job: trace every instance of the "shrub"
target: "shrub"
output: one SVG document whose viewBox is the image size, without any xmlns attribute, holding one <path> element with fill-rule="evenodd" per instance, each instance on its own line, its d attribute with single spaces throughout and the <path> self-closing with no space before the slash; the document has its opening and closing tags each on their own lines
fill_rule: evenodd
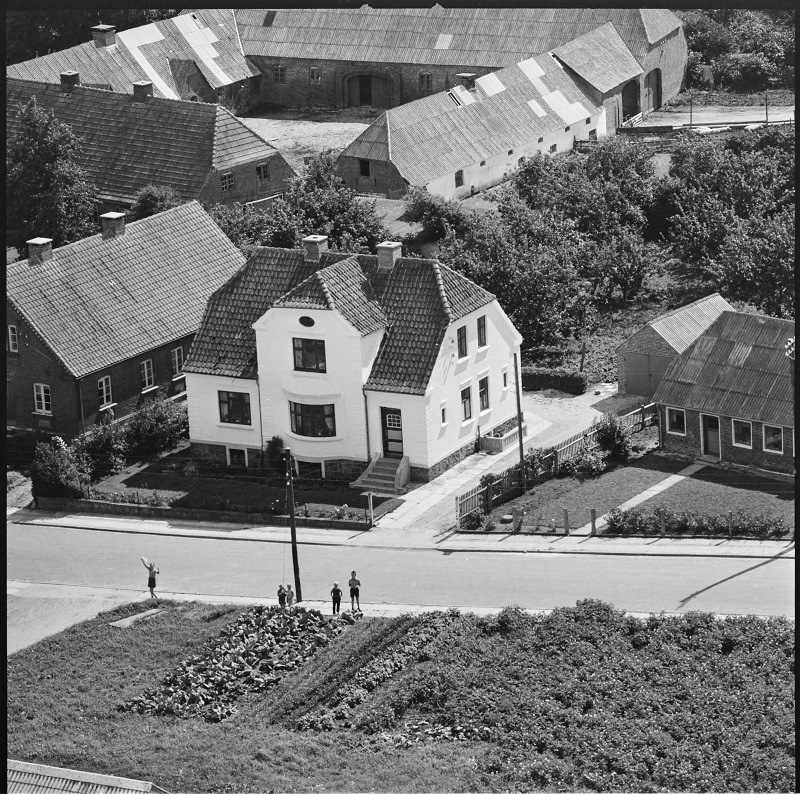
<svg viewBox="0 0 800 794">
<path fill-rule="evenodd" d="M 122 425 L 113 423 L 106 413 L 101 423 L 92 428 L 84 435 L 78 438 L 74 443 L 74 447 L 77 452 L 85 456 L 88 462 L 91 481 L 95 482 L 120 471 L 124 468 L 127 449 L 126 431 Z"/>
<path fill-rule="evenodd" d="M 559 368 L 553 369 L 530 367 L 523 367 L 521 371 L 522 389 L 534 391 L 551 388 L 577 395 L 585 393 L 587 386 L 587 376 L 585 372 L 571 371 Z"/>
<path fill-rule="evenodd" d="M 281 474 L 285 471 L 284 448 L 284 441 L 280 436 L 275 435 L 267 442 L 262 451 L 261 461 L 263 466 L 266 470 L 275 474 Z"/>
<path fill-rule="evenodd" d="M 579 475 L 590 476 L 597 476 L 603 473 L 607 468 L 607 455 L 597 448 L 591 449 L 585 446 L 578 454 L 559 464 L 559 477 Z"/>
<path fill-rule="evenodd" d="M 685 512 L 663 511 L 665 531 L 666 535 L 691 535 L 724 536 L 728 533 L 728 515 L 701 515 Z M 661 520 L 658 508 L 648 512 L 640 508 L 633 508 L 629 510 L 614 509 L 608 516 L 605 532 L 609 534 L 634 535 L 655 535 L 661 533 Z M 789 533 L 789 529 L 781 516 L 749 515 L 739 510 L 732 515 L 731 534 L 738 537 L 754 537 L 758 538 L 781 537 Z"/>
<path fill-rule="evenodd" d="M 557 447 L 549 447 L 545 448 L 535 448 L 528 451 L 525 456 L 526 467 L 530 469 L 531 473 L 535 474 L 541 471 L 548 471 L 554 465 L 555 459 L 554 453 Z"/>
<path fill-rule="evenodd" d="M 622 426 L 618 417 L 611 413 L 606 413 L 595 426 L 597 443 L 601 450 L 606 453 L 610 461 L 624 461 L 629 458 L 631 450 L 631 436 L 630 431 Z"/>
<path fill-rule="evenodd" d="M 88 465 L 84 456 L 78 454 L 59 437 L 55 436 L 50 443 L 38 443 L 35 450 L 35 456 L 31 469 L 32 493 L 34 497 L 82 498 L 89 483 Z"/>
<path fill-rule="evenodd" d="M 466 531 L 478 531 L 483 528 L 484 520 L 482 514 L 478 511 L 471 513 L 462 519 L 462 529 Z"/>
<path fill-rule="evenodd" d="M 7 492 L 11 491 L 14 488 L 24 483 L 26 478 L 20 472 L 9 470 L 7 470 Z"/>
<path fill-rule="evenodd" d="M 180 440 L 188 437 L 189 426 L 186 403 L 178 403 L 160 398 L 149 402 L 135 412 L 126 426 L 126 439 L 130 456 L 147 457 L 175 447 Z"/>
<path fill-rule="evenodd" d="M 405 216 L 409 221 L 421 223 L 424 238 L 428 240 L 443 240 L 450 228 L 457 234 L 469 224 L 469 215 L 458 201 L 448 199 L 417 189 L 413 189 L 409 192 L 406 202 Z"/>
</svg>

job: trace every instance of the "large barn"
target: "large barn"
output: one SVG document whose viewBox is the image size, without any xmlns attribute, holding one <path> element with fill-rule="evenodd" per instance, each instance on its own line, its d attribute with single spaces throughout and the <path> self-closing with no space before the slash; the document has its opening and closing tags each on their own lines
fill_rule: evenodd
<svg viewBox="0 0 800 794">
<path fill-rule="evenodd" d="M 518 8 L 372 8 L 366 5 L 348 9 L 207 9 L 188 11 L 168 20 L 117 33 L 108 25 L 94 26 L 91 42 L 7 67 L 7 76 L 58 83 L 62 71 L 78 71 L 85 83 L 130 92 L 133 81 L 152 81 L 155 96 L 222 102 L 238 112 L 262 104 L 340 108 L 355 106 L 394 107 L 452 87 L 460 72 L 482 76 L 542 53 L 564 48 L 560 56 L 577 74 L 591 73 L 598 56 L 579 45 L 566 45 L 611 22 L 642 71 L 625 86 L 623 116 L 631 116 L 657 107 L 681 89 L 688 51 L 680 20 L 666 9 Z M 608 122 L 615 128 L 623 117 Z"/>
</svg>

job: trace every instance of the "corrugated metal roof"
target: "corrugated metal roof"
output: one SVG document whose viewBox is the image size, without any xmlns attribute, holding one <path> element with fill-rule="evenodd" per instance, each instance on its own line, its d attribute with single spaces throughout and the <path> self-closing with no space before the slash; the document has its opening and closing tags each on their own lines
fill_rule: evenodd
<svg viewBox="0 0 800 794">
<path fill-rule="evenodd" d="M 644 73 L 610 21 L 596 29 L 554 50 L 553 53 L 565 64 L 602 93 L 607 93 L 622 85 L 629 80 Z"/>
<path fill-rule="evenodd" d="M 444 8 L 438 5 L 425 8 L 374 8 L 364 5 L 359 8 L 297 9 L 269 10 L 269 25 L 264 25 L 268 9 L 238 9 L 236 15 L 245 54 L 289 59 L 302 58 L 321 60 L 374 62 L 499 68 L 518 62 L 534 53 L 549 51 L 610 21 L 614 24 L 633 56 L 642 63 L 653 43 L 681 26 L 680 20 L 668 10 L 575 8 Z"/>
<path fill-rule="evenodd" d="M 49 83 L 59 84 L 61 71 L 77 71 L 84 84 L 109 84 L 116 92 L 133 93 L 132 82 L 146 80 L 153 82 L 155 96 L 175 99 L 180 92 L 172 72 L 171 63 L 177 60 L 193 61 L 212 88 L 219 88 L 259 74 L 242 53 L 234 17 L 230 9 L 199 9 L 190 13 L 116 33 L 116 43 L 108 47 L 96 47 L 93 41 L 27 61 L 7 66 L 7 76 Z"/>
<path fill-rule="evenodd" d="M 785 356 L 785 343 L 796 334 L 794 321 L 764 316 L 724 311 L 699 338 L 670 364 L 653 397 L 653 401 L 661 404 L 787 427 L 794 427 L 794 361 Z"/>
<path fill-rule="evenodd" d="M 569 73 L 560 67 L 550 55 L 542 54 L 494 73 L 488 85 L 485 78 L 477 82 L 473 92 L 443 91 L 386 111 L 342 152 L 341 156 L 368 159 L 391 159 L 401 175 L 412 185 L 423 186 L 436 178 L 499 154 L 590 117 L 600 109 Z M 460 99 L 465 92 L 473 101 L 469 104 L 455 105 L 451 93 Z M 499 83 L 504 90 L 494 92 Z"/>
<path fill-rule="evenodd" d="M 13 794 L 50 794 L 57 792 L 76 794 L 136 794 L 142 792 L 153 794 L 168 794 L 165 790 L 150 782 L 121 777 L 87 772 L 7 759 L 7 791 Z"/>
<path fill-rule="evenodd" d="M 733 307 L 717 292 L 659 317 L 648 324 L 677 352 L 682 353 L 690 345 L 725 311 L 733 311 Z"/>
</svg>

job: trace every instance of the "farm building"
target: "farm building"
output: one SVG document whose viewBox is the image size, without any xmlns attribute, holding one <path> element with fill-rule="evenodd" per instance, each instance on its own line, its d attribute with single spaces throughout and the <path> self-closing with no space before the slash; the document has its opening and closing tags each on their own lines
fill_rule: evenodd
<svg viewBox="0 0 800 794">
<path fill-rule="evenodd" d="M 684 351 L 725 311 L 733 311 L 733 307 L 716 292 L 706 297 L 660 316 L 648 323 L 617 348 L 618 393 L 640 395 L 646 400 L 650 400 L 671 362 Z"/>
<path fill-rule="evenodd" d="M 7 76 L 58 83 L 61 71 L 79 71 L 87 84 L 130 93 L 133 81 L 151 80 L 156 96 L 222 103 L 237 112 L 265 103 L 281 106 L 342 108 L 356 106 L 391 108 L 452 87 L 459 72 L 483 76 L 540 53 L 553 51 L 611 22 L 642 71 L 625 86 L 625 116 L 654 109 L 679 91 L 685 72 L 687 48 L 680 20 L 668 9 L 584 8 L 445 8 L 441 6 L 410 8 L 375 8 L 365 5 L 355 8 L 197 9 L 166 20 L 120 32 L 105 24 L 92 28 L 92 42 L 7 67 Z M 563 53 L 578 68 L 593 70 L 583 53 L 575 50 Z M 623 119 L 610 118 L 611 127 Z"/>
<path fill-rule="evenodd" d="M 435 260 L 403 257 L 400 242 L 380 243 L 377 256 L 327 252 L 327 237 L 315 235 L 304 238 L 304 250 L 259 247 L 242 269 L 212 296 L 185 367 L 191 445 L 196 456 L 228 466 L 257 466 L 261 449 L 270 438 L 280 435 L 296 459 L 299 473 L 309 477 L 344 478 L 377 491 L 393 493 L 410 479 L 427 482 L 475 451 L 480 438 L 515 418 L 514 359 L 522 339 L 493 295 Z"/>
<path fill-rule="evenodd" d="M 78 73 L 64 72 L 59 85 L 10 78 L 6 80 L 6 128 L 8 137 L 12 137 L 20 130 L 19 113 L 32 97 L 39 107 L 54 114 L 58 120 L 69 125 L 83 145 L 77 160 L 98 192 L 98 213 L 128 210 L 140 189 L 148 185 L 170 186 L 182 201 L 198 200 L 207 203 L 259 202 L 265 205 L 281 194 L 294 172 L 279 152 L 226 109 L 218 105 L 153 97 L 153 83 L 142 81 L 132 86 L 133 94 L 120 93 L 83 86 Z"/>
<path fill-rule="evenodd" d="M 628 81 L 643 73 L 610 22 L 588 35 L 594 45 L 615 56 L 592 66 L 579 64 L 584 80 L 563 64 L 555 52 L 539 54 L 501 70 L 480 77 L 461 75 L 461 85 L 386 111 L 340 154 L 336 168 L 346 185 L 360 193 L 376 193 L 397 199 L 413 187 L 448 198 L 462 199 L 502 181 L 528 156 L 570 151 L 577 140 L 595 140 L 607 136 L 608 111 Z M 588 80 L 599 87 L 590 94 Z"/>
<path fill-rule="evenodd" d="M 725 310 L 696 340 L 669 365 L 653 397 L 658 407 L 661 446 L 664 450 L 731 464 L 793 474 L 795 467 L 794 431 L 794 321 Z"/>
</svg>

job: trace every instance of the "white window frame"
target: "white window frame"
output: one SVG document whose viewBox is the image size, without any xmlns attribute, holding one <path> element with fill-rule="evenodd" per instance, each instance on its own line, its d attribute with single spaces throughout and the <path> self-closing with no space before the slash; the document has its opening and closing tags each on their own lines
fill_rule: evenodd
<svg viewBox="0 0 800 794">
<path fill-rule="evenodd" d="M 171 357 L 172 379 L 174 380 L 186 377 L 182 371 L 182 367 L 185 361 L 183 350 L 183 346 L 177 346 L 171 350 Z M 178 358 L 181 360 L 178 366 L 176 365 Z"/>
<path fill-rule="evenodd" d="M 229 171 L 220 174 L 221 184 L 221 192 L 227 192 L 231 191 L 235 189 L 235 176 L 233 172 Z"/>
<path fill-rule="evenodd" d="M 667 406 L 665 409 L 666 429 L 667 434 L 685 437 L 686 435 L 686 414 L 685 409 L 681 409 Z M 682 432 L 674 430 L 670 430 L 670 411 L 679 412 L 683 415 L 684 425 L 684 431 Z"/>
<path fill-rule="evenodd" d="M 458 360 L 463 360 L 469 357 L 469 344 L 467 332 L 467 326 L 463 325 L 456 329 L 456 338 L 457 356 Z M 459 340 L 463 338 L 464 342 L 464 351 L 462 356 Z"/>
<path fill-rule="evenodd" d="M 145 359 L 140 362 L 140 375 L 141 391 L 144 392 L 155 388 L 154 372 L 152 359 Z"/>
<path fill-rule="evenodd" d="M 111 407 L 113 404 L 113 394 L 112 390 L 111 377 L 109 374 L 98 379 L 98 398 L 100 397 L 99 393 L 102 389 L 103 399 L 100 403 L 100 409 Z"/>
<path fill-rule="evenodd" d="M 39 383 L 34 383 L 34 397 L 35 413 L 43 415 L 52 416 L 52 407 L 51 392 L 49 384 Z M 48 403 L 50 407 L 47 407 Z"/>
<path fill-rule="evenodd" d="M 784 428 L 781 426 L 771 425 L 764 423 L 762 426 L 762 447 L 763 451 L 772 454 L 784 455 Z M 781 450 L 770 449 L 766 447 L 766 430 L 768 427 L 772 429 L 776 429 L 780 430 Z"/>
<path fill-rule="evenodd" d="M 752 449 L 753 432 L 752 427 L 752 422 L 747 420 L 731 419 L 731 443 L 733 447 L 748 449 Z M 750 428 L 750 444 L 737 443 L 736 438 L 736 423 L 747 424 Z"/>
<path fill-rule="evenodd" d="M 8 346 L 9 352 L 15 353 L 19 353 L 19 336 L 17 324 L 8 324 L 7 329 Z"/>
<path fill-rule="evenodd" d="M 460 401 L 462 409 L 462 424 L 474 421 L 474 414 L 472 406 L 472 399 L 471 384 L 460 389 Z M 464 392 L 468 391 L 468 400 L 464 401 Z M 469 408 L 469 416 L 465 416 L 467 407 Z"/>
<path fill-rule="evenodd" d="M 483 414 L 491 409 L 490 388 L 488 374 L 483 374 L 483 377 L 479 377 L 478 381 L 479 401 L 479 413 Z M 481 384 L 485 381 L 486 390 L 485 391 L 486 405 L 484 408 L 481 402 Z"/>
</svg>

